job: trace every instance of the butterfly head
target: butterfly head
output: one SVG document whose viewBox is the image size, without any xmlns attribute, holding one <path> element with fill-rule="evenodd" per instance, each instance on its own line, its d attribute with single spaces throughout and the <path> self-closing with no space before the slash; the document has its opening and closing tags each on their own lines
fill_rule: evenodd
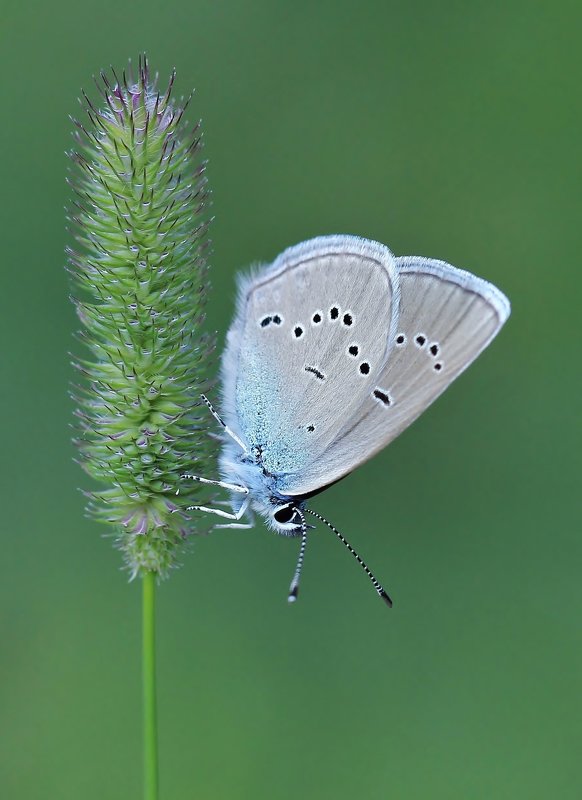
<svg viewBox="0 0 582 800">
<path fill-rule="evenodd" d="M 297 505 L 293 502 L 281 502 L 271 507 L 268 521 L 273 529 L 278 533 L 287 536 L 293 536 L 300 535 L 305 525 L 304 517 Z"/>
</svg>

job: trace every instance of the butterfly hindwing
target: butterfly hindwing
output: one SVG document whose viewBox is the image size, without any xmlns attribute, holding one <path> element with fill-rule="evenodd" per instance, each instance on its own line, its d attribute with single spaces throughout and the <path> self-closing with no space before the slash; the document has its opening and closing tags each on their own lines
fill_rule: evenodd
<svg viewBox="0 0 582 800">
<path fill-rule="evenodd" d="M 290 476 L 287 483 L 290 494 L 299 495 L 310 493 L 341 478 L 382 449 L 418 417 L 477 356 L 497 334 L 509 314 L 509 303 L 502 293 L 489 283 L 440 261 L 412 257 L 397 259 L 400 290 L 400 306 L 396 331 L 392 332 L 394 346 L 390 348 L 386 360 L 373 385 L 369 386 L 357 412 L 337 429 L 336 438 L 326 450 L 294 476 Z"/>
</svg>

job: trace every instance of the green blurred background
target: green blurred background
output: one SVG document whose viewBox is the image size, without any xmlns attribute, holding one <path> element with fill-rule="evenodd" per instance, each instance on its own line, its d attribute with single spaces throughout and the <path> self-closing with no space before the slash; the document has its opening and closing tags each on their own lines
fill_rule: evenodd
<svg viewBox="0 0 582 800">
<path fill-rule="evenodd" d="M 0 45 L 2 84 L 2 548 L 0 584 L 0 794 L 9 800 L 139 798 L 141 790 L 139 584 L 130 584 L 102 528 L 84 518 L 79 486 L 89 484 L 72 460 L 69 350 L 76 325 L 63 265 L 66 157 L 77 96 L 101 67 L 121 66 L 144 50 L 164 78 L 176 65 L 178 95 L 197 89 L 189 119 L 203 117 L 216 216 L 209 326 L 223 335 L 232 313 L 235 270 L 319 233 L 354 233 L 386 242 L 397 254 L 421 254 L 445 259 L 496 282 L 513 300 L 513 316 L 494 344 L 422 418 L 387 450 L 312 504 L 341 528 L 385 583 L 396 602 L 390 613 L 341 546 L 324 529 L 311 539 L 299 603 L 288 608 L 286 596 L 298 545 L 265 532 L 224 531 L 197 541 L 182 568 L 159 592 L 161 798 L 305 798 L 567 800 L 581 797 L 582 671 L 580 572 L 580 336 L 581 112 L 580 3 L 518 2 L 271 2 L 79 3 L 57 0 L 50 5 L 4 4 Z"/>
</svg>

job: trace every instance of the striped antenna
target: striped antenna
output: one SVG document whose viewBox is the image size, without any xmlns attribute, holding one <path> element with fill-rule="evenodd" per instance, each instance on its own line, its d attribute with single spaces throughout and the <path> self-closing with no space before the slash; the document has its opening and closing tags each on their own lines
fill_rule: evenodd
<svg viewBox="0 0 582 800">
<path fill-rule="evenodd" d="M 319 514 L 307 508 L 304 508 L 305 511 L 318 519 L 325 524 L 328 528 L 334 532 L 339 539 L 346 547 L 363 569 L 372 583 L 377 593 L 386 603 L 390 607 L 392 607 L 392 600 L 378 581 L 365 563 L 345 538 L 329 521 Z"/>
<path fill-rule="evenodd" d="M 298 507 L 294 507 L 301 517 L 301 544 L 296 569 L 290 585 L 288 597 L 288 602 L 291 603 L 295 602 L 297 598 L 299 588 L 299 584 L 304 558 L 307 541 L 307 527 L 303 513 Z"/>
</svg>

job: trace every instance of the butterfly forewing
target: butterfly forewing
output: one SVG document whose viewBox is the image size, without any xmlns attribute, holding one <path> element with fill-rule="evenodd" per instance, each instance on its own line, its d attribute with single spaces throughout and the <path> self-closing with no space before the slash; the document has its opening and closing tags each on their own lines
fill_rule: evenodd
<svg viewBox="0 0 582 800">
<path fill-rule="evenodd" d="M 267 472 L 279 476 L 278 486 L 284 493 L 287 489 L 285 475 L 289 473 L 294 477 L 332 446 L 340 431 L 348 428 L 379 379 L 379 371 L 386 360 L 388 347 L 397 325 L 395 310 L 398 300 L 398 283 L 394 259 L 388 248 L 354 237 L 325 237 L 298 246 L 284 252 L 269 269 L 243 286 L 238 316 L 228 346 L 238 352 L 229 356 L 237 359 L 234 403 L 239 431 L 246 442 L 259 449 L 262 463 Z"/>
<path fill-rule="evenodd" d="M 491 285 L 468 273 L 441 262 L 418 258 L 397 259 L 400 282 L 400 311 L 393 341 L 384 366 L 362 400 L 359 411 L 338 428 L 336 438 L 327 449 L 288 481 L 289 493 L 298 495 L 306 494 L 339 479 L 382 449 L 418 417 L 477 356 L 498 332 L 509 314 L 509 305 L 504 295 Z"/>
</svg>

